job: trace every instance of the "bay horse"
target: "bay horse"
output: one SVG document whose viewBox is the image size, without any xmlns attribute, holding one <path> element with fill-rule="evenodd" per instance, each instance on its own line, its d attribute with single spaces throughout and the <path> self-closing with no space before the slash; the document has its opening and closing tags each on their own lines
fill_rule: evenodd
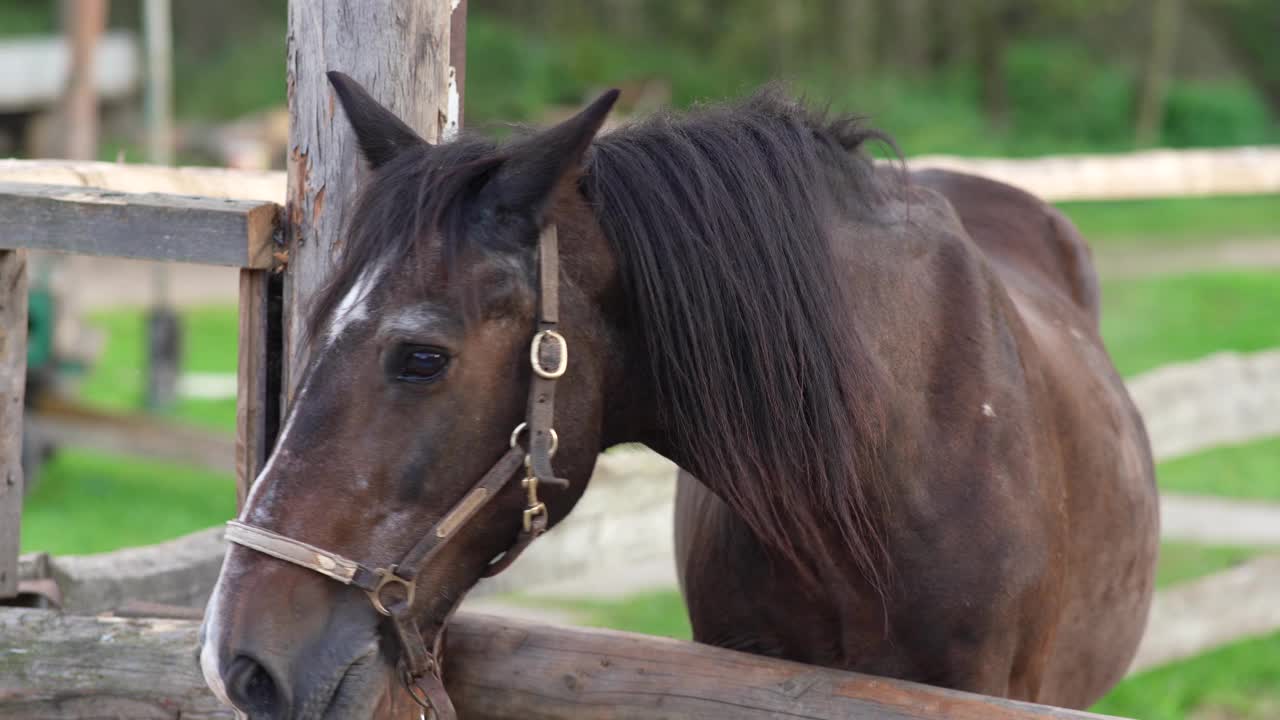
<svg viewBox="0 0 1280 720">
<path fill-rule="evenodd" d="M 311 308 L 311 358 L 275 450 L 228 533 L 229 549 L 202 628 L 202 671 L 217 695 L 254 718 L 373 717 L 397 711 L 409 696 L 449 716 L 437 654 L 444 625 L 467 590 L 568 514 L 587 486 L 598 452 L 619 443 L 641 442 L 683 467 L 677 498 L 678 567 L 695 640 L 745 651 L 981 693 L 1073 707 L 1089 706 L 1124 675 L 1145 626 L 1158 544 L 1157 496 L 1146 430 L 1099 337 L 1099 289 L 1088 246 L 1064 215 L 1023 191 L 979 177 L 875 165 L 864 146 L 886 138 L 850 118 L 822 116 L 772 90 L 736 103 L 659 116 L 596 137 L 617 95 L 611 91 L 563 124 L 501 143 L 470 136 L 430 146 L 347 76 L 329 75 L 370 171 L 352 212 L 332 278 Z"/>
</svg>

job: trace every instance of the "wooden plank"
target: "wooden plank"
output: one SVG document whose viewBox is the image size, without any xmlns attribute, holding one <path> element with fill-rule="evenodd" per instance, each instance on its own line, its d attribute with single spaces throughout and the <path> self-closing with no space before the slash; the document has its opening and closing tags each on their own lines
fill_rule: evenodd
<svg viewBox="0 0 1280 720">
<path fill-rule="evenodd" d="M 1082 154 L 1020 159 L 919 156 L 907 159 L 912 169 L 942 168 L 988 177 L 1022 188 L 1048 201 L 1141 199 L 1148 198 L 1280 193 L 1280 147 L 1270 146 L 1209 149 L 1153 150 L 1120 154 Z"/>
<path fill-rule="evenodd" d="M 281 277 L 266 270 L 241 270 L 240 279 L 236 453 L 235 457 L 237 506 L 242 507 L 251 485 L 263 468 L 273 446 L 280 420 L 281 358 Z"/>
<path fill-rule="evenodd" d="M 163 418 L 98 410 L 55 398 L 43 398 L 27 419 L 34 434 L 55 446 L 79 447 L 117 455 L 134 455 L 229 472 L 234 470 L 235 451 L 234 442 L 227 436 L 202 429 L 178 425 Z"/>
<path fill-rule="evenodd" d="M 103 613 L 143 601 L 190 607 L 204 607 L 217 580 L 225 554 L 224 529 L 219 525 L 154 545 L 128 548 L 102 553 L 51 557 L 43 553 L 21 555 L 19 575 L 22 580 L 53 578 L 61 592 L 63 610 L 83 614 Z"/>
<path fill-rule="evenodd" d="M 22 718 L 34 720 L 82 720 L 86 718 L 196 719 L 235 718 L 231 710 L 221 705 L 205 685 L 194 659 L 198 624 L 192 621 L 86 617 L 41 610 L 0 609 L 0 684 L 0 718 Z"/>
<path fill-rule="evenodd" d="M 1144 640 L 1129 670 L 1134 673 L 1198 655 L 1228 644 L 1273 633 L 1280 627 L 1280 555 L 1271 555 L 1253 559 L 1241 565 L 1157 593 L 1149 616 Z"/>
<path fill-rule="evenodd" d="M 600 630 L 543 626 L 513 619 L 461 613 L 449 630 L 445 680 L 461 717 L 476 720 L 628 718 L 632 720 L 685 717 L 715 720 L 788 717 L 799 718 L 1002 720 L 1083 720 L 1102 716 L 798 664 L 681 641 Z M 231 717 L 218 707 L 192 664 L 198 624 L 191 621 L 80 617 L 37 610 L 0 609 L 0 646 L 23 651 L 0 654 L 0 717 L 79 718 L 90 708 L 94 717 Z"/>
<path fill-rule="evenodd" d="M 1009 183 L 1051 201 L 1120 199 L 1280 193 L 1280 146 L 1211 149 L 1155 150 L 1132 153 L 1049 156 L 1017 159 L 922 156 L 907 158 L 912 168 L 937 167 L 991 177 Z M 52 160 L 0 160 L 0 181 L 86 186 L 129 192 L 159 192 L 227 198 L 251 199 L 285 203 L 286 183 L 284 172 L 194 167 L 172 168 L 148 165 Z"/>
<path fill-rule="evenodd" d="M 125 192 L 144 193 L 160 193 L 284 203 L 286 182 L 284 171 L 237 170 L 207 167 L 170 167 L 154 165 L 56 160 L 28 160 L 0 159 L 0 182 L 18 182 L 89 187 Z"/>
<path fill-rule="evenodd" d="M 278 220 L 278 207 L 272 203 L 157 194 L 133 194 L 89 188 L 0 182 L 0 248 L 34 248 L 72 253 L 268 269 L 275 262 L 273 238 Z"/>
<path fill-rule="evenodd" d="M 356 0 L 310 0 L 289 2 L 287 45 L 290 129 L 286 215 L 289 264 L 284 291 L 285 384 L 286 396 L 291 397 L 308 358 L 303 336 L 306 309 L 330 272 L 344 221 L 358 187 L 356 142 L 349 124 L 337 104 L 325 75 L 328 70 L 342 70 L 364 85 L 370 93 L 429 141 L 437 140 L 446 121 L 449 56 L 450 0 L 390 0 L 373 4 Z"/>
<path fill-rule="evenodd" d="M 27 350 L 27 276 L 26 253 L 22 251 L 0 251 L 0 598 L 12 597 L 18 592 L 18 557 L 20 546 L 20 527 L 24 481 L 21 461 Z"/>
</svg>

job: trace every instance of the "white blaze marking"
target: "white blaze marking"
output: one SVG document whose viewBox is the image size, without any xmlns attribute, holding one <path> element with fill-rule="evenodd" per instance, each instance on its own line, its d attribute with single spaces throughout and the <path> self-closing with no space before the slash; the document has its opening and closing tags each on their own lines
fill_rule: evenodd
<svg viewBox="0 0 1280 720">
<path fill-rule="evenodd" d="M 380 277 L 383 269 L 381 265 L 368 269 L 360 275 L 339 304 L 332 319 L 327 341 L 331 344 L 339 338 L 349 325 L 355 322 L 361 322 L 368 319 L 368 296 L 370 291 Z"/>
<path fill-rule="evenodd" d="M 995 412 L 993 408 L 990 403 L 983 403 L 981 407 L 983 415 L 987 417 L 995 417 Z"/>
</svg>

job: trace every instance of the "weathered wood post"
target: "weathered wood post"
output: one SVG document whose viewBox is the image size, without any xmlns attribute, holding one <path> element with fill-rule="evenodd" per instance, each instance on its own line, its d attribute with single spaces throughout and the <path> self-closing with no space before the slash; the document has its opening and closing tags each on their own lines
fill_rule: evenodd
<svg viewBox="0 0 1280 720">
<path fill-rule="evenodd" d="M 310 301 L 327 277 L 336 251 L 342 246 L 340 234 L 356 190 L 359 161 L 351 131 L 336 104 L 324 73 L 338 69 L 351 75 L 428 140 L 437 142 L 460 117 L 466 0 L 394 0 L 369 4 L 358 0 L 298 0 L 289 4 L 287 51 L 287 79 L 290 125 L 287 197 L 279 256 L 286 264 L 282 274 L 259 270 L 242 270 L 240 285 L 240 352 L 237 454 L 237 494 L 240 505 L 270 454 L 284 412 L 299 380 L 308 355 L 303 327 Z"/>
<path fill-rule="evenodd" d="M 357 169 L 360 164 L 353 135 L 336 102 L 324 73 L 332 69 L 347 72 L 427 140 L 437 142 L 449 121 L 448 87 L 452 1 L 448 0 L 389 0 L 372 4 L 358 0 L 295 0 L 289 4 L 287 59 L 288 100 L 291 120 L 286 212 L 289 264 L 284 287 L 285 398 L 291 399 L 307 357 L 302 325 L 311 299 L 328 276 L 332 261 L 343 240 L 340 233 L 357 189 Z"/>
<path fill-rule="evenodd" d="M 27 285 L 26 250 L 0 250 L 0 600 L 17 595 L 18 583 L 17 563 L 20 545 L 20 527 L 24 481 L 21 461 L 27 346 Z"/>
</svg>

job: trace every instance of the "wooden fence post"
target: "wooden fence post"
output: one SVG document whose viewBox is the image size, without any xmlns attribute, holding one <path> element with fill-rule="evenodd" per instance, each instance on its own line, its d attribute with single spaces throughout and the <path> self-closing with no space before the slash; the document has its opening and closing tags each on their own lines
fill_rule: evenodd
<svg viewBox="0 0 1280 720">
<path fill-rule="evenodd" d="M 342 246 L 341 231 L 357 189 L 358 158 L 353 133 L 334 98 L 325 74 L 329 70 L 345 71 L 430 142 L 438 141 L 448 120 L 448 76 L 452 0 L 389 0 L 370 4 L 361 0 L 292 0 L 288 9 L 287 81 L 290 122 L 286 216 L 286 241 L 290 258 L 283 291 L 285 381 L 284 392 L 287 407 L 308 358 L 303 329 L 309 303 L 328 276 L 336 250 Z"/>
<path fill-rule="evenodd" d="M 21 461 L 27 350 L 27 285 L 26 252 L 22 250 L 0 251 L 0 518 L 0 599 L 16 596 L 18 586 L 18 561 L 24 480 Z"/>
</svg>

